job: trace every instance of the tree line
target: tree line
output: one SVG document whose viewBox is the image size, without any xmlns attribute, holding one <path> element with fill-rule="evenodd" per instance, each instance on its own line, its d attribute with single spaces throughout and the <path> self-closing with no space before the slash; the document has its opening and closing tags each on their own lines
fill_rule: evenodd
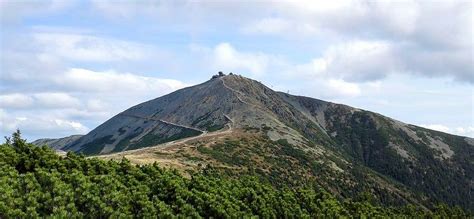
<svg viewBox="0 0 474 219">
<path fill-rule="evenodd" d="M 17 131 L 0 146 L 0 218 L 36 218 L 40 217 L 91 218 L 146 218 L 150 217 L 171 218 L 177 217 L 206 218 L 236 218 L 256 216 L 263 218 L 309 218 L 332 217 L 453 217 L 463 218 L 470 216 L 459 208 L 454 208 L 442 205 L 431 211 L 410 205 L 402 207 L 383 207 L 374 205 L 367 201 L 338 200 L 334 196 L 320 188 L 309 185 L 298 187 L 276 187 L 253 176 L 244 176 L 237 178 L 227 177 L 209 169 L 194 173 L 190 178 L 183 177 L 178 171 L 160 168 L 157 164 L 140 166 L 133 165 L 126 159 L 119 162 L 89 158 L 70 152 L 64 157 L 59 156 L 47 146 L 38 147 L 26 142 Z"/>
</svg>

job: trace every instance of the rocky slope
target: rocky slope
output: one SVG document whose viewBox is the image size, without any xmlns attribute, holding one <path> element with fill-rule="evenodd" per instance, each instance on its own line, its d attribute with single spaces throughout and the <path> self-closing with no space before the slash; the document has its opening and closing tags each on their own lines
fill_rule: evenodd
<svg viewBox="0 0 474 219">
<path fill-rule="evenodd" d="M 393 204 L 412 203 L 427 207 L 438 202 L 460 205 L 467 209 L 474 209 L 472 198 L 474 167 L 474 139 L 434 131 L 403 123 L 372 112 L 301 96 L 295 96 L 273 91 L 259 82 L 237 75 L 227 75 L 213 78 L 205 83 L 182 89 L 164 96 L 135 106 L 113 117 L 86 135 L 66 145 L 64 149 L 111 159 L 119 159 L 124 156 L 137 163 L 158 162 L 177 168 L 188 169 L 198 169 L 205 166 L 212 166 L 236 173 L 257 173 L 276 183 L 295 184 L 315 180 L 321 186 L 343 197 L 357 198 L 368 192 L 382 203 Z"/>
<path fill-rule="evenodd" d="M 64 146 L 76 141 L 84 135 L 72 135 L 67 137 L 55 139 L 46 138 L 42 139 L 38 139 L 32 142 L 31 143 L 38 146 L 48 145 L 50 147 L 56 150 L 62 150 Z"/>
</svg>

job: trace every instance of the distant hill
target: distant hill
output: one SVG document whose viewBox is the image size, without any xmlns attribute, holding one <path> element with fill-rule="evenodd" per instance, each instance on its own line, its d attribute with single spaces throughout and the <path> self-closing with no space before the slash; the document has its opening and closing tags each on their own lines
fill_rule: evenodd
<svg viewBox="0 0 474 219">
<path fill-rule="evenodd" d="M 69 142 L 56 142 L 53 147 L 98 156 L 105 159 L 119 159 L 126 157 L 136 164 L 156 163 L 185 171 L 211 166 L 233 174 L 255 173 L 275 184 L 293 185 L 308 182 L 316 182 L 339 197 L 350 197 L 356 199 L 367 193 L 373 195 L 376 201 L 389 205 L 399 205 L 410 203 L 429 208 L 440 202 L 461 206 L 472 211 L 474 206 L 472 195 L 474 182 L 474 139 L 435 131 L 404 123 L 373 112 L 302 96 L 296 96 L 274 91 L 259 82 L 237 75 L 219 75 L 202 84 L 182 89 L 161 97 L 136 105 L 113 117 L 84 136 Z"/>
<path fill-rule="evenodd" d="M 43 139 L 38 139 L 32 142 L 31 143 L 38 146 L 47 145 L 52 148 L 56 150 L 62 150 L 64 146 L 69 144 L 77 140 L 83 136 L 84 135 L 72 135 L 67 137 L 56 139 L 45 138 Z"/>
</svg>

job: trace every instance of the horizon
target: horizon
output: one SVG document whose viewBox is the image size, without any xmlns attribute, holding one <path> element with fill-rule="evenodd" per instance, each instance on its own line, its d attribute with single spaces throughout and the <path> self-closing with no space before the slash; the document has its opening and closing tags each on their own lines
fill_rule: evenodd
<svg viewBox="0 0 474 219">
<path fill-rule="evenodd" d="M 457 135 L 474 137 L 474 82 L 472 1 L 430 2 L 426 1 L 378 2 L 361 1 L 325 3 L 317 1 L 260 1 L 250 5 L 243 2 L 189 1 L 170 3 L 158 1 L 52 1 L 1 1 L 0 6 L 1 17 L 0 92 L 0 135 L 8 136 L 19 127 L 28 140 L 64 137 L 75 134 L 85 134 L 118 113 L 137 104 L 207 80 L 219 71 L 237 74 L 259 81 L 273 90 L 347 105 L 381 114 L 403 122 Z"/>
</svg>

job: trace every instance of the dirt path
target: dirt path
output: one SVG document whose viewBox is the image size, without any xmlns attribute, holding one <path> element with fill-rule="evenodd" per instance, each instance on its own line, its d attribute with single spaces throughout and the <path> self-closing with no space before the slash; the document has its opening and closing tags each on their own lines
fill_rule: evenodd
<svg viewBox="0 0 474 219">
<path fill-rule="evenodd" d="M 227 129 L 211 132 L 206 131 L 191 127 L 170 122 L 155 118 L 138 116 L 129 114 L 120 114 L 124 116 L 136 118 L 147 120 L 156 121 L 175 126 L 190 129 L 201 132 L 201 135 L 181 139 L 164 143 L 149 147 L 141 148 L 133 150 L 128 150 L 120 152 L 109 154 L 93 156 L 94 157 L 108 158 L 117 157 L 122 157 L 126 155 L 130 155 L 139 154 L 156 151 L 157 150 L 162 150 L 174 146 L 186 143 L 195 140 L 210 137 L 221 135 L 225 135 L 231 133 L 234 127 L 234 120 L 224 113 L 224 117 L 230 122 L 226 124 Z M 233 89 L 229 87 L 222 81 L 227 88 L 235 92 L 240 93 L 240 92 Z M 252 104 L 245 102 L 241 100 L 243 102 L 250 105 Z"/>
<path fill-rule="evenodd" d="M 124 114 L 123 113 L 119 115 L 130 117 L 142 119 L 147 120 L 156 121 L 161 122 L 166 124 L 183 128 L 190 129 L 201 132 L 202 133 L 206 133 L 207 131 L 202 130 L 192 127 L 184 125 L 182 125 L 167 121 L 160 119 L 148 117 L 136 116 L 138 115 Z"/>
<path fill-rule="evenodd" d="M 218 78 L 222 81 L 224 87 L 228 89 L 233 92 L 239 101 L 252 107 L 256 109 L 258 109 L 264 112 L 268 112 L 268 109 L 266 109 L 258 105 L 252 103 L 246 102 L 248 101 L 242 100 L 242 98 L 238 95 L 246 96 L 243 93 L 233 88 L 228 86 L 225 82 L 223 78 L 225 77 L 220 77 L 222 78 Z M 270 114 L 274 121 L 281 125 L 285 125 L 279 121 L 273 114 Z"/>
<path fill-rule="evenodd" d="M 241 99 L 242 98 L 238 95 L 237 94 L 239 94 L 243 96 L 245 95 L 243 93 L 228 86 L 222 78 L 219 79 L 222 81 L 222 82 L 224 86 L 225 87 L 230 90 L 235 94 L 236 94 L 236 95 L 237 99 L 241 102 L 249 105 L 254 105 L 252 104 L 251 104 Z"/>
<path fill-rule="evenodd" d="M 181 139 L 160 144 L 154 146 L 137 149 L 133 150 L 129 150 L 115 153 L 95 156 L 92 157 L 99 157 L 103 158 L 112 157 L 117 157 L 117 156 L 121 157 L 127 155 L 139 154 L 148 152 L 152 152 L 157 150 L 160 149 L 160 150 L 168 148 L 177 145 L 186 143 L 190 141 L 208 137 L 212 137 L 215 136 L 228 134 L 232 132 L 233 130 L 233 120 L 229 117 L 227 115 L 223 115 L 231 122 L 227 124 L 228 129 L 212 132 L 202 131 L 202 134 L 195 136 Z"/>
<path fill-rule="evenodd" d="M 232 91 L 236 96 L 239 101 L 243 103 L 251 106 L 255 108 L 257 108 L 263 111 L 267 111 L 265 109 L 258 105 L 251 103 L 248 102 L 244 100 L 240 97 L 240 95 L 245 96 L 245 94 L 240 91 L 237 90 L 233 88 L 228 86 L 225 82 L 222 76 L 221 78 L 219 78 L 222 82 L 224 87 Z"/>
</svg>

